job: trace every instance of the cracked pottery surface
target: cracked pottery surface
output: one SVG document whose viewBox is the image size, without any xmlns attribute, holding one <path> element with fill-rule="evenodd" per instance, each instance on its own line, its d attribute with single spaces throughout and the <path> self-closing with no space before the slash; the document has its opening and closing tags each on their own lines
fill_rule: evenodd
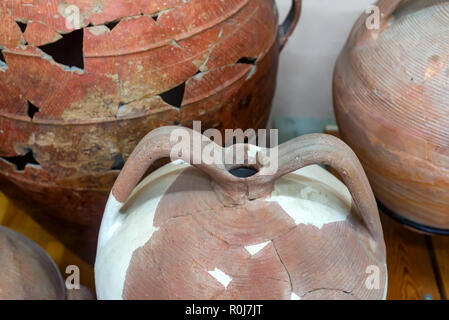
<svg viewBox="0 0 449 320">
<path fill-rule="evenodd" d="M 274 174 L 265 176 L 266 167 L 257 164 L 257 174 L 248 178 L 238 178 L 230 174 L 224 165 L 190 164 L 192 159 L 184 155 L 154 172 L 138 183 L 148 166 L 157 159 L 167 157 L 172 147 L 169 136 L 177 127 L 166 127 L 152 131 L 138 146 L 129 159 L 114 186 L 104 214 L 99 238 L 95 270 L 97 295 L 99 299 L 328 299 L 386 299 L 387 275 L 384 240 L 376 204 L 363 169 L 352 151 L 338 139 L 324 135 L 314 135 L 297 138 L 279 147 L 279 168 Z M 369 290 L 366 285 L 370 265 L 379 269 L 379 288 Z M 332 165 L 339 172 L 348 187 L 320 166 L 314 165 L 320 163 Z M 267 150 L 249 145 L 248 157 L 258 157 Z M 225 152 L 223 148 L 215 145 L 214 152 Z M 211 141 L 203 137 L 203 148 Z M 201 135 L 189 130 L 191 136 Z"/>
<path fill-rule="evenodd" d="M 334 104 L 337 118 L 342 137 L 355 151 L 364 166 L 376 196 L 384 205 L 402 217 L 424 226 L 449 230 L 449 93 L 447 86 L 449 79 L 449 1 L 386 1 L 377 2 L 384 16 L 379 30 L 367 31 L 365 27 L 366 16 L 362 16 L 356 24 L 337 63 L 334 78 Z"/>
<path fill-rule="evenodd" d="M 24 236 L 10 229 L 0 226 L 0 300 L 90 300 L 94 298 L 88 289 L 82 286 L 79 290 L 67 290 L 63 279 L 55 263 L 41 247 L 31 240 Z"/>
<path fill-rule="evenodd" d="M 109 191 L 123 163 L 141 138 L 152 129 L 166 125 L 181 124 L 189 127 L 193 120 L 201 120 L 204 128 L 215 128 L 222 130 L 229 128 L 263 128 L 268 116 L 275 88 L 279 52 L 299 18 L 300 0 L 293 1 L 295 10 L 280 30 L 273 0 L 144 0 L 45 0 L 21 1 L 5 0 L 0 5 L 0 124 L 0 183 L 2 191 L 33 214 L 35 218 L 73 250 L 93 262 L 96 234 Z M 73 30 L 67 22 L 74 4 L 79 11 L 79 29 Z M 181 89 L 179 102 L 173 105 L 165 96 L 176 95 L 174 89 Z"/>
</svg>

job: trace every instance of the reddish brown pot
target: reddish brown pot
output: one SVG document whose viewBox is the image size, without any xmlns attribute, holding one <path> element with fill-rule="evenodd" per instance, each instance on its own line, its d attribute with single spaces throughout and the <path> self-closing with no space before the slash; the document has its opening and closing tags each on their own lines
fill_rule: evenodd
<svg viewBox="0 0 449 320">
<path fill-rule="evenodd" d="M 192 120 L 201 120 L 204 128 L 254 128 L 263 127 L 268 115 L 275 88 L 279 52 L 298 21 L 301 1 L 295 0 L 288 18 L 279 30 L 273 0 L 151 0 L 99 1 L 72 0 L 73 7 L 61 0 L 21 2 L 8 0 L 0 3 L 0 49 L 5 62 L 0 67 L 0 182 L 2 191 L 35 214 L 36 218 L 74 250 L 92 261 L 94 256 L 94 241 L 107 195 L 123 163 L 140 139 L 149 131 L 159 126 L 177 124 L 191 126 Z M 80 25 L 78 30 L 72 31 L 66 21 Z"/>
<path fill-rule="evenodd" d="M 336 115 L 343 139 L 351 146 L 362 161 L 376 196 L 385 206 L 407 220 L 411 226 L 415 223 L 436 229 L 431 231 L 440 232 L 449 231 L 449 93 L 447 89 L 449 80 L 449 3 L 445 1 L 388 1 L 378 1 L 383 18 L 379 30 L 368 30 L 365 25 L 366 15 L 362 16 L 356 24 L 336 65 L 334 84 L 334 103 Z"/>
<path fill-rule="evenodd" d="M 348 146 L 338 139 L 328 135 L 313 135 L 300 137 L 280 146 L 277 152 L 250 145 L 237 145 L 242 149 L 247 167 L 251 165 L 256 174 L 240 178 L 229 173 L 237 167 L 232 163 L 222 164 L 233 147 L 224 149 L 197 132 L 186 129 L 183 133 L 184 141 L 202 141 L 202 145 L 185 144 L 181 155 L 177 152 L 171 163 L 155 171 L 135 187 L 152 162 L 158 159 L 168 157 L 178 142 L 171 134 L 177 134 L 177 127 L 163 127 L 155 130 L 145 137 L 130 157 L 115 183 L 105 211 L 99 237 L 95 273 L 97 295 L 99 299 L 357 299 L 381 299 L 386 297 L 387 275 L 385 260 L 385 243 L 374 196 L 360 162 Z M 223 160 L 210 163 L 194 161 L 192 150 L 196 150 L 196 154 L 211 154 L 211 150 Z M 327 171 L 313 164 L 328 164 L 339 172 L 347 187 Z M 279 168 L 272 167 L 277 159 Z"/>
<path fill-rule="evenodd" d="M 0 225 L 0 300 L 62 300 L 69 299 L 73 300 L 84 299 L 92 299 L 93 297 L 87 288 L 81 286 L 79 290 L 67 290 L 63 279 L 56 265 L 43 249 L 34 242 L 20 234 L 4 227 Z"/>
</svg>

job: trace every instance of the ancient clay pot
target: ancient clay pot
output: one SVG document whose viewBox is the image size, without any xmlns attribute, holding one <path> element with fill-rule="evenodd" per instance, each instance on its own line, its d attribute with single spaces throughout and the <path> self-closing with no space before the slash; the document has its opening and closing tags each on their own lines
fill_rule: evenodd
<svg viewBox="0 0 449 320">
<path fill-rule="evenodd" d="M 152 161 L 169 156 L 174 145 L 170 138 L 176 127 L 164 127 L 153 131 L 143 139 L 125 165 L 113 188 L 104 215 L 100 231 L 95 270 L 97 296 L 101 299 L 357 299 L 385 299 L 386 287 L 385 243 L 376 204 L 365 174 L 354 153 L 339 139 L 325 135 L 313 135 L 301 137 L 279 146 L 279 169 L 266 175 L 275 155 L 271 151 L 251 145 L 244 146 L 246 163 L 258 163 L 251 166 L 220 165 L 203 163 L 190 165 L 191 157 L 181 152 L 179 158 L 148 176 L 135 187 Z M 313 164 L 329 164 L 338 171 L 348 187 L 322 168 Z M 224 157 L 232 148 L 224 149 L 213 143 L 215 152 Z M 201 140 L 200 133 L 185 128 L 191 138 Z M 373 269 L 376 274 L 377 285 L 371 286 L 369 277 Z M 203 150 L 209 150 L 210 139 L 203 137 Z M 252 172 L 240 177 L 239 170 Z"/>
<path fill-rule="evenodd" d="M 64 300 L 93 299 L 92 295 L 87 288 L 82 286 L 77 290 L 67 290 L 63 279 L 55 263 L 41 247 L 26 237 L 16 232 L 2 226 L 0 228 L 0 300 Z"/>
<path fill-rule="evenodd" d="M 407 224 L 425 231 L 449 233 L 449 93 L 447 89 L 449 81 L 449 65 L 447 59 L 449 52 L 449 3 L 445 1 L 385 1 L 378 2 L 382 19 L 379 29 L 368 30 L 365 23 L 367 16 L 363 15 L 356 24 L 336 65 L 334 81 L 334 102 L 336 115 L 343 139 L 353 148 L 364 166 L 376 196 L 381 203 Z"/>
<path fill-rule="evenodd" d="M 284 24 L 278 27 L 278 15 L 272 0 L 151 0 L 117 0 L 113 1 L 79 0 L 67 1 L 57 0 L 24 2 L 7 0 L 0 5 L 0 186 L 2 191 L 33 213 L 38 220 L 72 249 L 93 261 L 96 236 L 107 196 L 126 158 L 146 133 L 157 127 L 176 124 L 191 126 L 192 120 L 201 120 L 204 128 L 263 128 L 267 118 L 275 88 L 279 52 L 296 25 L 300 15 L 300 0 L 294 0 L 290 14 Z"/>
</svg>

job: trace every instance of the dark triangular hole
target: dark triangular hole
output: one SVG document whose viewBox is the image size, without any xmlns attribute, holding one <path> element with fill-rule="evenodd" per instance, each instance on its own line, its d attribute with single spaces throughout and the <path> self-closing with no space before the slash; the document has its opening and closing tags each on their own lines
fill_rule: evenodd
<svg viewBox="0 0 449 320">
<path fill-rule="evenodd" d="M 158 21 L 159 15 L 156 15 L 152 16 L 153 19 L 156 23 Z"/>
<path fill-rule="evenodd" d="M 40 111 L 41 110 L 29 101 L 27 99 L 27 105 L 28 103 L 27 109 L 27 113 L 30 118 L 33 119 L 35 114 L 36 113 Z"/>
<path fill-rule="evenodd" d="M 17 24 L 21 30 L 22 34 L 23 32 L 24 34 L 27 27 L 27 24 L 25 23 L 21 23 L 23 22 L 16 21 Z"/>
<path fill-rule="evenodd" d="M 182 102 L 184 97 L 185 89 L 185 83 L 182 83 L 182 84 L 168 91 L 161 94 L 160 95 L 160 96 L 166 103 L 171 105 L 179 109 L 181 108 Z"/>
<path fill-rule="evenodd" d="M 6 62 L 3 54 L 1 48 L 0 50 L 0 62 L 4 62 L 2 63 L 6 64 Z"/>
<path fill-rule="evenodd" d="M 84 70 L 83 40 L 83 29 L 79 29 L 67 34 L 63 34 L 61 39 L 53 43 L 38 47 L 43 51 L 49 55 L 58 63 L 71 67 L 77 67 Z"/>
<path fill-rule="evenodd" d="M 118 154 L 114 156 L 114 161 L 112 167 L 111 165 L 111 170 L 122 170 L 124 166 L 125 162 L 123 158 L 122 154 Z"/>
<path fill-rule="evenodd" d="M 24 171 L 26 165 L 30 164 L 35 165 L 39 165 L 33 154 L 32 150 L 28 149 L 26 154 L 22 156 L 10 157 L 0 157 L 3 159 L 15 165 L 18 172 L 19 171 Z"/>
<path fill-rule="evenodd" d="M 121 20 L 115 20 L 117 21 L 108 22 L 110 23 L 105 23 L 105 26 L 111 31 L 117 26 L 120 21 Z"/>
<path fill-rule="evenodd" d="M 237 64 L 248 64 L 255 65 L 257 60 L 256 58 L 242 57 L 244 58 L 239 59 L 237 62 Z"/>
</svg>

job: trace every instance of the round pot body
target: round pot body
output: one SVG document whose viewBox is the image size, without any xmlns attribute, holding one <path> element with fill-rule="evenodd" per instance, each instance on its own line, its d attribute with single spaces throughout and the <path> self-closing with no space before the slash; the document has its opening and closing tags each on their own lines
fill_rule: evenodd
<svg viewBox="0 0 449 320">
<path fill-rule="evenodd" d="M 78 290 L 67 290 L 63 279 L 56 265 L 43 249 L 34 242 L 20 234 L 4 227 L 0 225 L 0 268 L 2 271 L 0 274 L 0 300 L 54 300 L 77 299 L 92 299 L 92 295 L 87 289 L 83 287 Z"/>
<path fill-rule="evenodd" d="M 91 243 L 95 239 L 108 193 L 124 162 L 139 140 L 152 129 L 165 125 L 182 124 L 190 127 L 193 120 L 200 120 L 204 128 L 263 128 L 268 115 L 275 88 L 279 51 L 299 18 L 300 0 L 293 1 L 292 13 L 280 30 L 273 0 L 208 0 L 102 1 L 72 1 L 70 5 L 61 0 L 36 1 L 32 4 L 5 0 L 0 6 L 2 29 L 0 41 L 0 183 L 2 191 L 37 215 L 37 219 L 77 252 L 93 260 L 95 247 Z"/>
<path fill-rule="evenodd" d="M 449 3 L 445 1 L 430 1 L 380 1 L 378 5 L 383 17 L 379 29 L 368 30 L 365 23 L 367 16 L 362 16 L 356 24 L 336 65 L 334 81 L 334 106 L 342 137 L 354 150 L 364 166 L 376 196 L 382 204 L 405 220 L 407 224 L 433 232 L 449 232 L 449 92 L 447 88 L 449 77 L 449 66 L 447 58 L 449 51 Z"/>
<path fill-rule="evenodd" d="M 149 175 L 127 196 L 138 177 L 134 176 L 137 171 L 144 171 L 148 163 L 144 165 L 137 159 L 157 158 L 156 154 L 147 154 L 148 150 L 161 149 L 158 142 L 139 145 L 116 182 L 105 211 L 99 238 L 95 271 L 97 295 L 99 299 L 293 299 L 385 299 L 387 285 L 384 242 L 376 205 L 360 164 L 344 166 L 347 173 L 355 177 L 354 168 L 365 180 L 353 194 L 357 201 L 353 201 L 349 190 L 342 182 L 318 165 L 307 166 L 296 172 L 294 168 L 306 165 L 309 161 L 295 163 L 296 149 L 307 158 L 302 139 L 280 147 L 280 154 L 290 153 L 289 165 L 281 162 L 279 172 L 272 176 L 264 176 L 264 167 L 253 168 L 255 175 L 247 178 L 237 178 L 223 168 L 219 169 L 208 165 L 193 166 L 181 160 L 176 160 Z M 315 145 L 323 143 L 329 147 L 328 137 L 310 139 L 315 156 L 320 153 Z M 373 207 L 360 215 L 354 214 L 356 203 Z M 343 150 L 335 151 L 328 147 L 325 151 L 341 158 Z M 261 149 L 250 145 L 248 154 L 257 154 Z M 376 278 L 374 288 L 367 279 L 374 273 Z M 367 192 L 367 198 L 360 202 L 358 192 Z M 370 209 L 373 216 L 367 219 L 366 214 Z M 360 216 L 372 226 L 367 228 Z M 156 134 L 154 142 L 162 140 Z M 353 181 L 349 185 L 359 185 Z"/>
</svg>

